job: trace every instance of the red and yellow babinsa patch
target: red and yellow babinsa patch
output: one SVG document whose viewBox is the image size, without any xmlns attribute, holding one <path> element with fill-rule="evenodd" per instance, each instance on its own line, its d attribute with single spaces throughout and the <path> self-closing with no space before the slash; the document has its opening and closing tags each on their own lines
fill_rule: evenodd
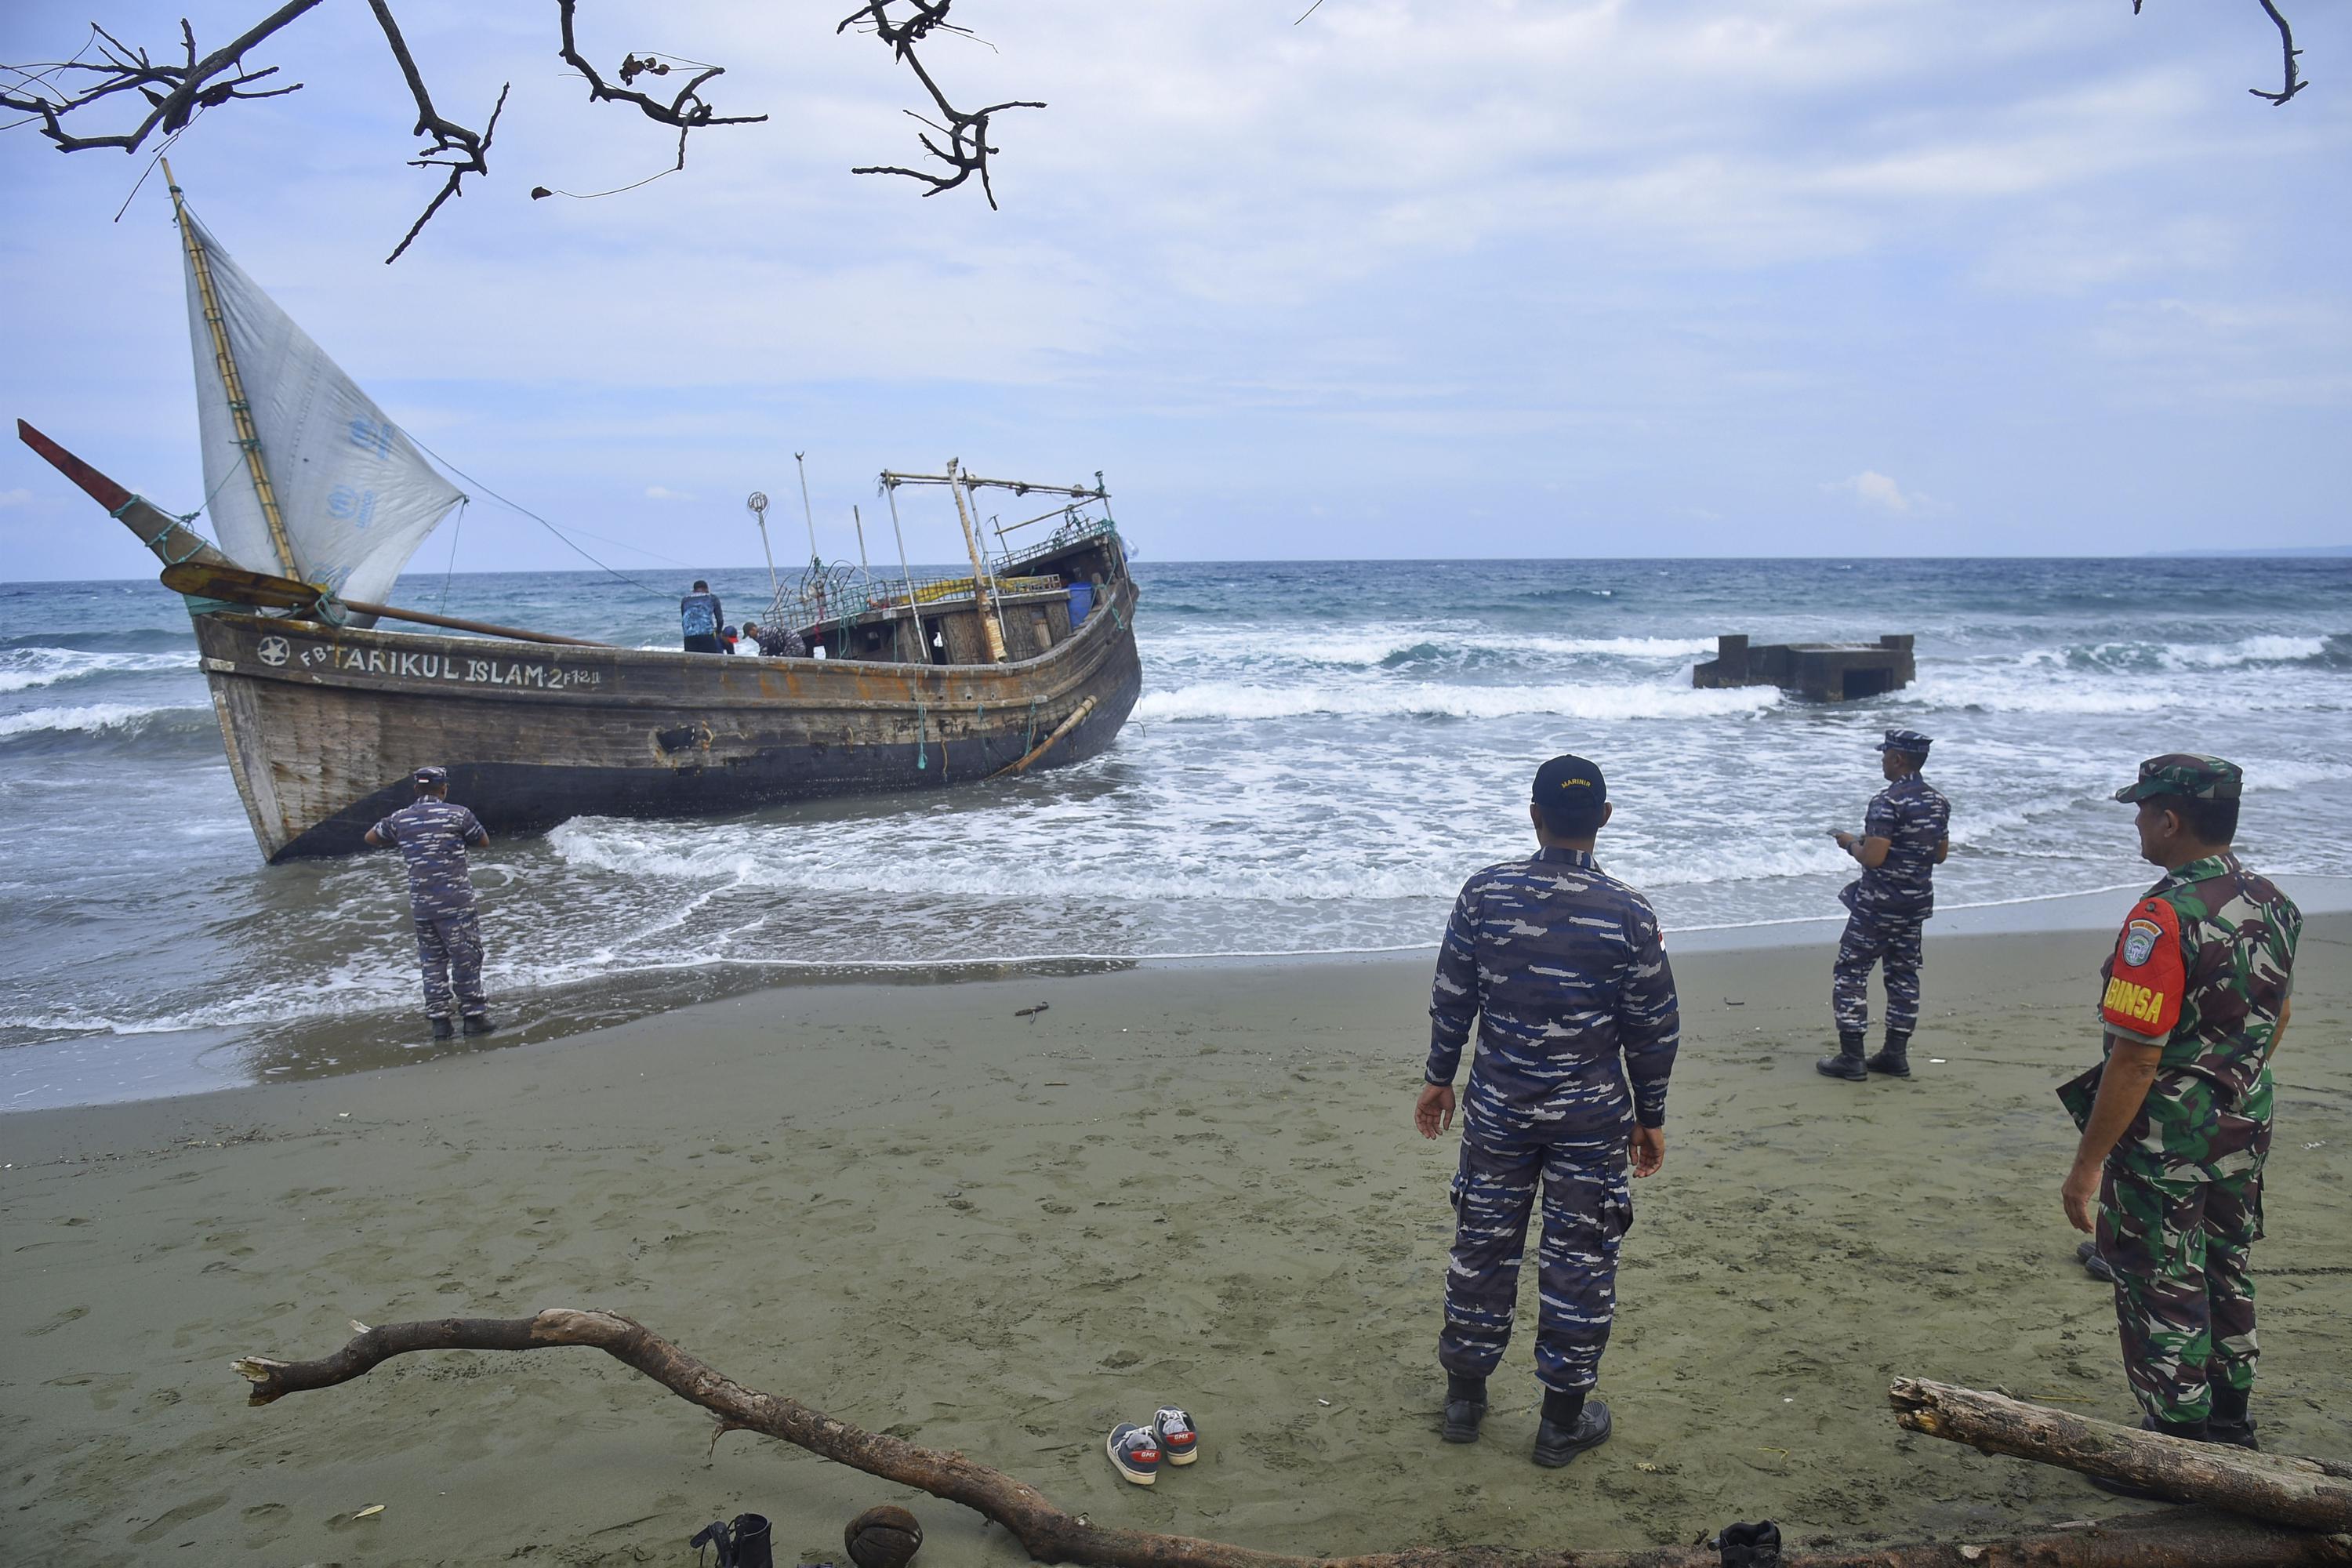
<svg viewBox="0 0 2352 1568">
<path fill-rule="evenodd" d="M 2101 1008 L 2103 1019 L 2117 1028 L 2146 1037 L 2168 1037 L 2179 1018 L 2184 973 L 2178 915 L 2169 902 L 2151 897 L 2134 908 L 2119 937 Z"/>
</svg>

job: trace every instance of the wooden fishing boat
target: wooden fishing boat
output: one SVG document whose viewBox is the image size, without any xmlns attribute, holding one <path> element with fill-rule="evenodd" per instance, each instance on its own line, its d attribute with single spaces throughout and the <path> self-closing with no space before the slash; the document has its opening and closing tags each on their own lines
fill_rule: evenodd
<svg viewBox="0 0 2352 1568">
<path fill-rule="evenodd" d="M 181 205 L 209 501 L 219 548 L 19 420 L 19 436 L 148 545 L 187 605 L 232 773 L 267 859 L 351 854 L 372 822 L 413 797 L 409 775 L 428 763 L 448 769 L 452 793 L 494 832 L 540 829 L 582 814 L 676 817 L 737 810 L 764 802 L 970 784 L 1008 772 L 1084 762 L 1110 746 L 1141 691 L 1133 622 L 1137 594 L 1105 489 L 988 479 L 948 463 L 944 474 L 883 474 L 894 517 L 899 486 L 943 485 L 956 500 L 971 574 L 925 580 L 905 567 L 884 578 L 863 570 L 813 577 L 777 602 L 811 654 L 780 658 L 627 648 L 399 608 L 376 602 L 433 526 L 464 497 L 226 257 Z M 991 488 L 1052 498 L 1053 510 L 998 531 L 998 551 L 982 545 L 976 493 Z M 1006 534 L 1045 521 L 1056 526 L 1038 545 L 1004 549 Z M 386 630 L 385 619 L 431 626 L 433 631 Z"/>
</svg>

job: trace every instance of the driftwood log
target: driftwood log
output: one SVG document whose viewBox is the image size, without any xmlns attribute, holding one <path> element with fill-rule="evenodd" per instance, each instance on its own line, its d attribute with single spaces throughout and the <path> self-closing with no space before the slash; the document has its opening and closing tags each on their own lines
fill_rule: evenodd
<svg viewBox="0 0 2352 1568">
<path fill-rule="evenodd" d="M 1975 1447 L 1983 1452 L 2007 1454 L 2123 1481 L 2241 1515 L 2337 1534 L 2352 1533 L 2352 1467 L 2171 1437 L 1953 1385 L 1904 1378 L 1889 1390 L 1900 1426 Z"/>
<path fill-rule="evenodd" d="M 775 1437 L 845 1465 L 972 1509 L 1010 1531 L 1034 1560 L 1129 1568 L 1715 1568 L 1719 1555 L 1703 1546 L 1629 1552 L 1521 1551 L 1493 1547 L 1424 1548 L 1342 1559 L 1307 1559 L 1192 1538 L 1104 1527 L 1055 1507 L 1036 1488 L 956 1452 L 943 1452 L 861 1429 L 792 1400 L 743 1387 L 628 1317 L 604 1311 L 555 1309 L 520 1319 L 442 1319 L 375 1327 L 353 1322 L 354 1337 L 332 1355 L 303 1363 L 249 1356 L 235 1362 L 254 1405 L 352 1381 L 397 1355 L 436 1350 L 526 1351 L 567 1346 L 600 1349 L 717 1417 L 716 1436 L 740 1430 Z M 1839 1552 L 1791 1551 L 1783 1557 L 1787 1568 L 2260 1568 L 2273 1564 L 2352 1563 L 2352 1541 L 2193 1512 L 2079 1525 L 2012 1540 Z"/>
</svg>

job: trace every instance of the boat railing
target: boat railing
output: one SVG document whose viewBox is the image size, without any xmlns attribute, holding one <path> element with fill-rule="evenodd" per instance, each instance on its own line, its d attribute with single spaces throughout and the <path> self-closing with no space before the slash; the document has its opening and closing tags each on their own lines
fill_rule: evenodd
<svg viewBox="0 0 2352 1568">
<path fill-rule="evenodd" d="M 925 605 L 974 596 L 977 582 L 968 574 L 961 577 L 939 579 L 913 584 L 912 596 L 916 603 Z M 991 575 L 990 582 L 992 594 L 1007 596 L 1057 591 L 1065 585 L 1058 575 Z M 905 584 L 894 585 L 877 584 L 878 591 L 867 597 L 868 607 L 878 609 L 903 606 L 910 596 Z"/>
<path fill-rule="evenodd" d="M 910 598 L 922 609 L 971 603 L 975 597 L 975 580 L 971 574 L 900 576 L 886 579 L 852 573 L 843 574 L 828 573 L 821 582 L 806 579 L 788 590 L 770 605 L 769 622 L 807 630 L 853 620 L 878 611 L 893 619 L 902 617 Z M 1058 574 L 990 574 L 991 596 L 1008 597 L 1064 591 L 1066 584 Z"/>
<path fill-rule="evenodd" d="M 1024 546 L 1000 558 L 1003 568 L 1013 573 L 1023 566 L 1055 555 L 1093 540 L 1110 537 L 1117 531 L 1114 521 L 1107 515 L 1099 517 L 1087 516 L 1073 518 L 1039 542 Z"/>
</svg>

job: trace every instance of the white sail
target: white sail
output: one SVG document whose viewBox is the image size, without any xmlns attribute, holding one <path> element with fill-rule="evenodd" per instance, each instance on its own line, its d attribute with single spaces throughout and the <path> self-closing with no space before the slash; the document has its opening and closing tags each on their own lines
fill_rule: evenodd
<svg viewBox="0 0 2352 1568">
<path fill-rule="evenodd" d="M 319 584 L 347 598 L 382 600 L 425 537 L 464 496 L 429 466 L 402 431 L 228 256 L 184 208 L 182 218 L 204 257 L 237 378 L 244 389 L 264 473 L 276 498 L 294 561 L 283 562 L 246 458 L 194 258 L 184 244 L 208 512 L 221 548 L 242 566 Z"/>
</svg>

